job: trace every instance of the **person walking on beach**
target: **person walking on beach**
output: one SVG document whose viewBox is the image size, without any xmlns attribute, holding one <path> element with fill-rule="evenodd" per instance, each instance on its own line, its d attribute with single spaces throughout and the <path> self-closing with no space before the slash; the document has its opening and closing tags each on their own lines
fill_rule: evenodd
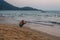
<svg viewBox="0 0 60 40">
<path fill-rule="evenodd" d="M 23 27 L 24 23 L 25 24 L 27 23 L 23 20 L 21 20 L 19 24 L 20 27 Z"/>
</svg>

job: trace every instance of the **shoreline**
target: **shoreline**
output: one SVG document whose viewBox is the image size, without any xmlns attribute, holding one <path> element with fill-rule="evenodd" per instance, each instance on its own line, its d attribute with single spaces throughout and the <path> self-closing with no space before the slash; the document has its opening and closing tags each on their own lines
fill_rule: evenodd
<svg viewBox="0 0 60 40">
<path fill-rule="evenodd" d="M 24 26 L 28 26 L 30 28 L 35 30 L 44 32 L 48 34 L 60 37 L 60 28 L 59 30 L 60 26 L 59 28 L 54 28 L 59 26 L 51 26 L 39 24 L 40 25 L 32 24 L 34 23 L 28 24 L 28 23 Z M 13 18 L 1 17 L 0 18 L 0 24 L 14 24 L 18 25 L 19 23 L 19 21 L 17 21 Z"/>
</svg>

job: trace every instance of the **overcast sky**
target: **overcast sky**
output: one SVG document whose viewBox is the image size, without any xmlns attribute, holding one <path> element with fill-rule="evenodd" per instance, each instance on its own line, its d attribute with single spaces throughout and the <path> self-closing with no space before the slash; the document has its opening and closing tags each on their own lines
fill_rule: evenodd
<svg viewBox="0 0 60 40">
<path fill-rule="evenodd" d="M 60 10 L 60 0 L 4 0 L 11 4 L 18 7 L 28 6 L 33 7 L 38 9 L 49 10 Z"/>
</svg>

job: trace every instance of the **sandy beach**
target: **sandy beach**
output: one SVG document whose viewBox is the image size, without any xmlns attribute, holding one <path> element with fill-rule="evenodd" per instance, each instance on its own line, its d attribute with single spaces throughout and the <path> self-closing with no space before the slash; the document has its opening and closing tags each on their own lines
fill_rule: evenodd
<svg viewBox="0 0 60 40">
<path fill-rule="evenodd" d="M 0 24 L 0 40 L 60 40 L 60 37 L 53 36 L 42 32 L 41 31 L 37 31 L 24 26 L 25 27 L 21 28 L 17 25 L 13 24 Z"/>
<path fill-rule="evenodd" d="M 0 40 L 60 40 L 60 0 L 0 0 Z"/>
<path fill-rule="evenodd" d="M 0 40 L 60 40 L 60 30 L 58 28 L 58 30 L 54 28 L 52 28 L 46 25 L 41 25 L 39 24 L 40 25 L 33 24 L 35 25 L 31 24 L 28 24 L 28 23 L 23 26 L 25 27 L 21 28 L 18 26 L 19 21 L 17 21 L 13 19 L 5 17 L 0 17 Z M 54 27 L 55 27 L 55 26 L 54 25 Z"/>
</svg>

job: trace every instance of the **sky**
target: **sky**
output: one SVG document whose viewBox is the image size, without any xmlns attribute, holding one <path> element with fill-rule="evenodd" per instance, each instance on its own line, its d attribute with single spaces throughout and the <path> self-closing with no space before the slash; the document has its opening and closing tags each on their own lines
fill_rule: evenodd
<svg viewBox="0 0 60 40">
<path fill-rule="evenodd" d="M 22 7 L 27 6 L 39 9 L 46 10 L 60 10 L 60 0 L 4 0 L 7 2 L 17 7 Z"/>
</svg>

